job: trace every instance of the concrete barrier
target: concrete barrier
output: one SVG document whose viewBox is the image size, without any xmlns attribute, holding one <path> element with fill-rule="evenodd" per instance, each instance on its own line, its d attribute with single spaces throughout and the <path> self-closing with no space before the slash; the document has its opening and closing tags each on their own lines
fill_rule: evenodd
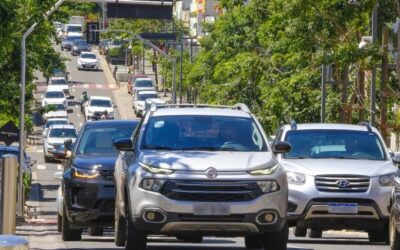
<svg viewBox="0 0 400 250">
<path fill-rule="evenodd" d="M 29 248 L 29 242 L 23 238 L 12 235 L 0 235 L 0 250 L 28 250 Z"/>
</svg>

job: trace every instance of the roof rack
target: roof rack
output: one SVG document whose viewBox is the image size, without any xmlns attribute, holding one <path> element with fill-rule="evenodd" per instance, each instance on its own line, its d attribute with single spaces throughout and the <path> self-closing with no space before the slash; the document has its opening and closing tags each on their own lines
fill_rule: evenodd
<svg viewBox="0 0 400 250">
<path fill-rule="evenodd" d="M 151 102 L 148 108 L 152 112 L 153 112 L 160 108 L 213 108 L 228 109 L 239 110 L 247 113 L 251 113 L 251 112 L 247 105 L 242 103 L 239 103 L 232 106 L 224 105 L 219 105 L 199 104 L 158 104 L 154 102 Z"/>
<path fill-rule="evenodd" d="M 367 127 L 368 131 L 368 132 L 372 132 L 372 129 L 371 124 L 365 121 L 363 121 L 358 124 L 361 125 L 362 125 Z"/>
<path fill-rule="evenodd" d="M 291 121 L 290 119 L 290 125 L 292 130 L 297 130 L 297 125 L 296 121 L 292 119 Z"/>
</svg>

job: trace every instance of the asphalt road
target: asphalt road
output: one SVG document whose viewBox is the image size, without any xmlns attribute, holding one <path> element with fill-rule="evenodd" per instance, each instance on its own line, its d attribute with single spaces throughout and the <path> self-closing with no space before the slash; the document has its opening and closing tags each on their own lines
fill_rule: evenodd
<svg viewBox="0 0 400 250">
<path fill-rule="evenodd" d="M 78 242 L 62 242 L 60 234 L 56 231 L 56 205 L 55 200 L 60 182 L 59 176 L 62 174 L 62 165 L 56 162 L 44 164 L 42 145 L 30 149 L 29 155 L 38 162 L 34 169 L 34 176 L 37 180 L 33 187 L 37 194 L 37 199 L 40 203 L 40 214 L 46 218 L 47 230 L 50 234 L 54 235 L 61 245 L 68 249 L 123 249 L 115 247 L 113 240 L 113 233 L 112 229 L 107 229 L 104 236 L 100 237 L 90 237 L 84 232 L 82 241 Z M 109 96 L 113 99 L 111 88 L 107 82 L 103 72 L 78 71 L 76 67 L 76 57 L 72 57 L 68 52 L 63 52 L 70 60 L 67 64 L 67 68 L 70 73 L 71 86 L 70 87 L 71 94 L 75 96 L 75 100 L 71 100 L 70 102 L 73 113 L 69 114 L 69 120 L 74 123 L 78 130 L 84 125 L 84 119 L 80 112 L 79 106 L 76 104 L 82 92 L 87 91 L 89 95 L 96 95 Z M 288 249 L 293 250 L 297 249 L 306 250 L 336 250 L 340 248 L 342 250 L 378 250 L 389 249 L 389 247 L 381 244 L 369 244 L 366 233 L 338 232 L 324 232 L 323 238 L 317 240 L 306 238 L 296 238 L 290 232 L 290 240 L 288 245 Z M 202 244 L 191 244 L 182 242 L 170 237 L 151 237 L 148 245 L 148 249 L 155 250 L 167 250 L 171 249 L 190 250 L 233 250 L 244 249 L 244 240 L 240 238 L 206 238 Z M 38 91 L 35 95 L 39 101 L 41 93 L 46 89 L 46 85 L 40 82 L 44 80 L 39 78 Z M 116 110 L 116 118 L 119 118 L 118 107 Z"/>
</svg>

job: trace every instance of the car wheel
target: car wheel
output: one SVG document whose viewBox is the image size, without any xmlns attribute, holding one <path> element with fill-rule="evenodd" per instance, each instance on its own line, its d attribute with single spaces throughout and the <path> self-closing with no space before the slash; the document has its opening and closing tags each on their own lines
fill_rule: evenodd
<svg viewBox="0 0 400 250">
<path fill-rule="evenodd" d="M 390 217 L 389 237 L 390 242 L 390 246 L 391 250 L 400 250 L 400 235 L 398 231 L 397 230 L 395 223 L 396 221 L 392 210 Z"/>
<path fill-rule="evenodd" d="M 201 235 L 178 235 L 180 236 L 176 236 L 176 238 L 185 242 L 192 243 L 201 243 L 203 240 L 203 236 Z"/>
<path fill-rule="evenodd" d="M 103 228 L 98 226 L 91 226 L 93 227 L 89 227 L 88 230 L 88 235 L 91 236 L 102 236 L 103 234 Z"/>
<path fill-rule="evenodd" d="M 388 227 L 384 227 L 383 229 L 379 230 L 372 230 L 368 232 L 368 236 L 369 240 L 371 243 L 382 242 L 386 244 L 389 243 L 389 232 Z"/>
<path fill-rule="evenodd" d="M 282 229 L 280 231 L 274 232 L 268 232 L 264 234 L 264 250 L 287 250 L 288 234 L 289 232 L 287 222 L 286 222 Z"/>
<path fill-rule="evenodd" d="M 306 237 L 307 233 L 307 228 L 305 227 L 296 226 L 294 229 L 294 236 L 299 237 Z"/>
<path fill-rule="evenodd" d="M 146 232 L 136 229 L 130 220 L 128 218 L 127 223 L 128 223 L 127 230 L 127 239 L 125 247 L 125 250 L 144 250 L 146 249 L 147 241 L 147 236 Z"/>
<path fill-rule="evenodd" d="M 57 220 L 57 230 L 58 232 L 62 232 L 62 216 L 59 214 L 58 213 Z"/>
<path fill-rule="evenodd" d="M 80 241 L 81 239 L 82 230 L 80 229 L 72 229 L 70 226 L 70 224 L 67 217 L 66 210 L 65 206 L 63 207 L 62 224 L 62 231 L 61 229 L 62 239 L 64 241 Z"/>
<path fill-rule="evenodd" d="M 245 236 L 245 245 L 247 249 L 258 249 L 262 248 L 264 243 L 262 235 L 248 235 L 250 236 Z"/>
<path fill-rule="evenodd" d="M 322 236 L 322 230 L 320 229 L 315 229 L 311 228 L 308 234 L 308 237 L 311 238 L 321 238 Z"/>
<path fill-rule="evenodd" d="M 124 217 L 122 217 L 118 211 L 118 209 L 116 205 L 115 208 L 115 221 L 114 225 L 115 235 L 114 241 L 116 246 L 120 247 L 125 245 L 126 239 L 126 221 Z"/>
</svg>

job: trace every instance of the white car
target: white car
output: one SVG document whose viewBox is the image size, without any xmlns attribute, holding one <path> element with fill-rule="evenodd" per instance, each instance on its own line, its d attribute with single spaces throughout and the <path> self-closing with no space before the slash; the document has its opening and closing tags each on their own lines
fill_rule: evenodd
<svg viewBox="0 0 400 250">
<path fill-rule="evenodd" d="M 50 118 L 52 119 L 48 119 L 43 127 L 42 137 L 46 137 L 49 127 L 53 125 L 68 125 L 69 123 L 68 119 L 64 118 Z"/>
<path fill-rule="evenodd" d="M 107 119 L 114 119 L 114 109 L 112 101 L 110 97 L 98 96 L 91 96 L 88 101 L 84 104 L 84 109 L 85 119 L 88 120 L 98 120 L 106 111 L 107 115 Z"/>
<path fill-rule="evenodd" d="M 136 78 L 134 82 L 132 88 L 132 92 L 134 96 L 140 91 L 149 90 L 155 91 L 155 85 L 154 81 L 150 78 Z"/>
<path fill-rule="evenodd" d="M 50 87 L 42 97 L 42 107 L 44 107 L 49 104 L 58 104 L 62 103 L 66 108 L 67 105 L 67 100 L 65 94 L 62 90 L 58 89 L 54 89 L 54 87 Z"/>
<path fill-rule="evenodd" d="M 100 70 L 99 61 L 95 53 L 89 52 L 82 52 L 79 57 L 77 61 L 77 66 L 78 70 L 85 69 L 87 69 Z"/>
<path fill-rule="evenodd" d="M 72 36 L 83 37 L 83 28 L 82 24 L 66 24 L 64 30 L 64 35 L 67 36 Z"/>
<path fill-rule="evenodd" d="M 43 118 L 46 121 L 53 118 L 58 118 L 67 119 L 68 115 L 64 104 L 62 103 L 58 103 L 60 104 L 49 104 L 44 107 L 54 106 L 55 110 L 52 110 L 44 113 Z"/>
<path fill-rule="evenodd" d="M 140 117 L 144 113 L 145 107 L 145 103 L 147 99 L 157 99 L 158 97 L 157 92 L 155 91 L 140 91 L 135 95 L 133 97 L 133 108 L 136 115 Z"/>
<path fill-rule="evenodd" d="M 59 76 L 54 76 L 50 78 L 48 89 L 53 90 L 59 90 L 63 91 L 66 95 L 69 95 L 69 89 L 68 82 L 65 77 Z"/>
<path fill-rule="evenodd" d="M 56 150 L 63 145 L 66 140 L 71 139 L 73 143 L 74 143 L 78 135 L 78 131 L 76 129 L 73 125 L 52 125 L 49 129 L 47 136 L 44 141 L 44 152 L 45 162 L 49 162 L 48 161 L 53 158 L 52 153 L 52 152 Z"/>
</svg>

